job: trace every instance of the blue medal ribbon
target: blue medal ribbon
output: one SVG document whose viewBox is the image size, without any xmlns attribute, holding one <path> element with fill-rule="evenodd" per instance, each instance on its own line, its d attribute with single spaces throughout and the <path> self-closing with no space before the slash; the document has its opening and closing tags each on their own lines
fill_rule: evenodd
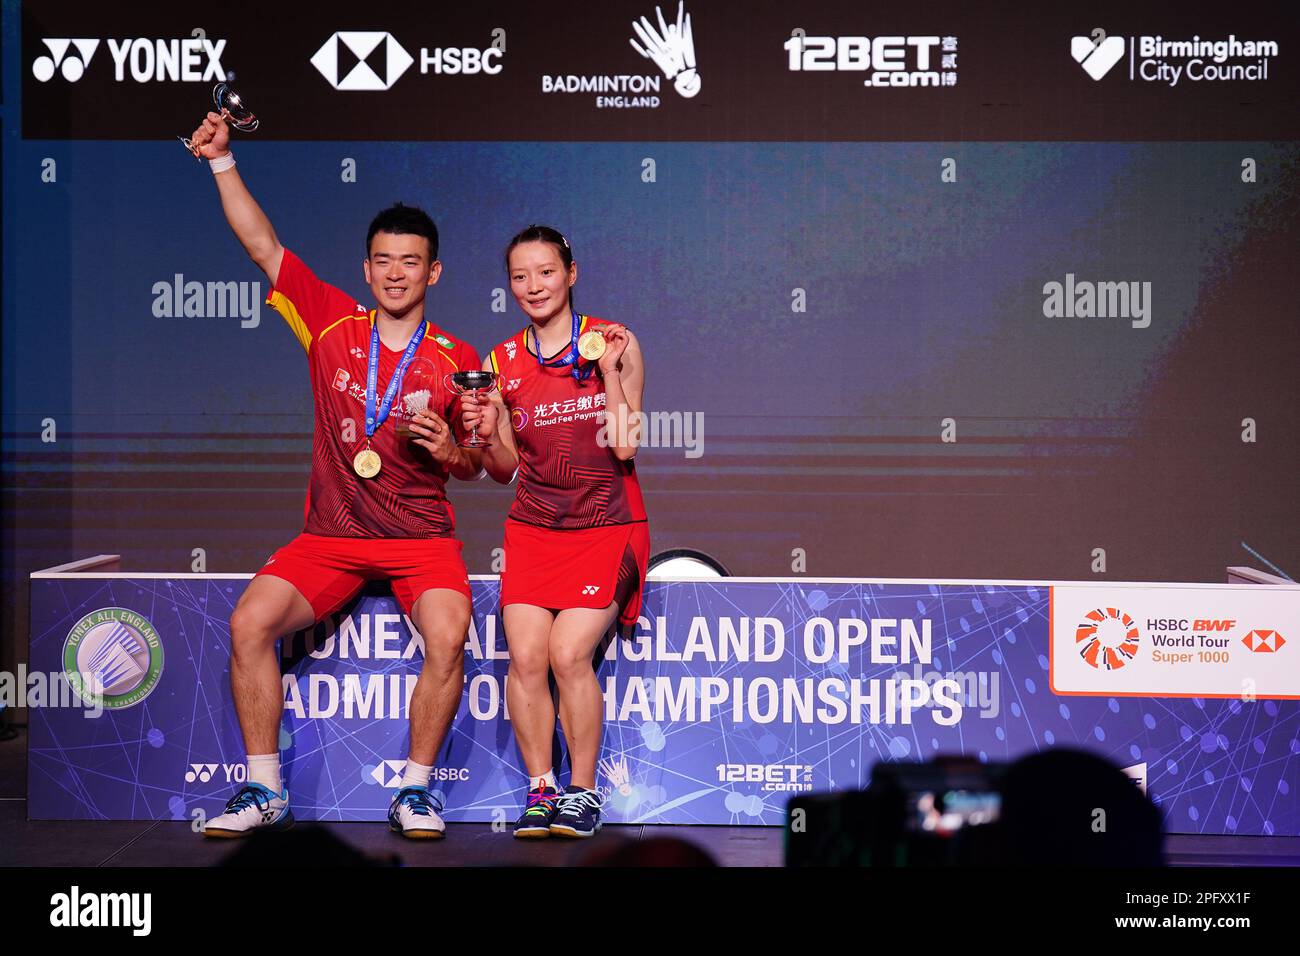
<svg viewBox="0 0 1300 956">
<path fill-rule="evenodd" d="M 555 368 L 562 368 L 573 365 L 571 372 L 576 381 L 580 382 L 590 377 L 596 367 L 595 363 L 588 363 L 585 367 L 579 364 L 579 357 L 578 344 L 580 324 L 580 317 L 575 310 L 572 314 L 572 328 L 570 346 L 569 350 L 561 357 L 548 361 L 544 360 L 541 351 L 541 344 L 534 329 L 533 338 L 537 360 L 540 367 Z"/>
<path fill-rule="evenodd" d="M 368 440 L 389 415 L 393 400 L 396 395 L 405 372 L 409 366 L 428 327 L 427 322 L 421 322 L 408 344 L 388 386 L 382 402 L 376 411 L 377 383 L 379 356 L 381 346 L 376 318 L 372 318 L 372 330 L 369 355 L 366 391 L 366 406 L 365 432 Z"/>
</svg>

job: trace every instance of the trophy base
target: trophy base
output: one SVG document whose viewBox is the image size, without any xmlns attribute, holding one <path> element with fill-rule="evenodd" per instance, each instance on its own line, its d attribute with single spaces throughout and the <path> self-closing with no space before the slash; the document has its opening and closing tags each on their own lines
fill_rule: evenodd
<svg viewBox="0 0 1300 956">
<path fill-rule="evenodd" d="M 468 449 L 483 449 L 491 446 L 492 442 L 482 439 L 476 435 L 469 438 L 458 440 L 457 447 Z"/>
</svg>

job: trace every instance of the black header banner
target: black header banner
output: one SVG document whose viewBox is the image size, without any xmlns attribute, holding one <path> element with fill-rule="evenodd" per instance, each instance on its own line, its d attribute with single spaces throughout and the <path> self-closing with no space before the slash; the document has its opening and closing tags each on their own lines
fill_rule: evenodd
<svg viewBox="0 0 1300 956">
<path fill-rule="evenodd" d="M 209 106 L 212 86 L 228 75 L 264 123 L 258 137 L 281 140 L 612 141 L 769 141 L 1292 140 L 1299 134 L 1298 18 L 1286 4 L 1168 4 L 862 3 L 857 0 L 812 0 L 806 3 L 620 0 L 547 6 L 518 1 L 385 7 L 304 2 L 203 4 L 181 11 L 175 3 L 87 4 L 34 0 L 22 4 L 22 130 L 27 139 L 155 139 L 188 133 Z"/>
</svg>

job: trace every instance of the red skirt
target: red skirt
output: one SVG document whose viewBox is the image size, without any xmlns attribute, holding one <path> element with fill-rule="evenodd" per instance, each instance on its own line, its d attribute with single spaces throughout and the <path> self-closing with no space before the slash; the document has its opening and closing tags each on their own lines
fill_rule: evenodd
<svg viewBox="0 0 1300 956">
<path fill-rule="evenodd" d="M 501 605 L 526 604 L 557 610 L 572 608 L 606 608 L 612 601 L 619 605 L 619 624 L 634 627 L 639 615 L 650 552 L 648 523 L 640 522 L 572 530 L 546 529 L 507 518 L 505 523 L 504 564 L 501 579 Z"/>
</svg>

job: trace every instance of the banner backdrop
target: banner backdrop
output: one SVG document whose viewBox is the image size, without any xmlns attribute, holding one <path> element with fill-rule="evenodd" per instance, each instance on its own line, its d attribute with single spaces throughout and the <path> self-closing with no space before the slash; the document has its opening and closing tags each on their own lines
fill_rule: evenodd
<svg viewBox="0 0 1300 956">
<path fill-rule="evenodd" d="M 211 106 L 215 79 L 231 77 L 262 125 L 232 140 L 240 173 L 283 241 L 329 283 L 372 305 L 361 270 L 367 224 L 395 200 L 424 207 L 438 223 L 443 273 L 425 302 L 434 322 L 483 353 L 525 325 L 501 260 L 508 239 L 531 222 L 561 228 L 578 261 L 577 308 L 629 326 L 643 345 L 649 427 L 637 459 L 655 550 L 698 548 L 738 575 L 1217 582 L 1229 564 L 1300 575 L 1295 475 L 1300 467 L 1300 336 L 1296 335 L 1294 278 L 1300 222 L 1299 22 L 1289 5 L 954 2 L 619 0 L 564 4 L 539 17 L 535 3 L 427 4 L 391 10 L 322 1 L 99 4 L 30 0 L 6 6 L 2 54 L 4 322 L 0 324 L 0 528 L 7 568 L 0 582 L 0 660 L 25 645 L 27 574 L 82 554 L 121 553 L 125 569 L 247 573 L 300 530 L 312 446 L 310 394 L 301 347 L 265 301 L 269 285 L 226 226 L 210 171 L 180 146 Z M 453 481 L 448 488 L 470 572 L 491 574 L 513 488 Z"/>
<path fill-rule="evenodd" d="M 1300 835 L 1300 663 L 1287 637 L 1300 631 L 1300 587 L 747 580 L 651 583 L 635 638 L 611 645 L 597 673 L 604 692 L 606 729 L 598 779 L 611 822 L 777 824 L 790 793 L 862 787 L 878 761 L 925 760 L 944 753 L 1005 762 L 1050 746 L 1084 747 L 1127 769 L 1161 806 L 1171 832 Z M 242 780 L 244 752 L 228 688 L 228 617 L 247 581 L 243 576 L 34 576 L 31 667 L 52 698 L 30 712 L 29 814 L 38 819 L 183 819 L 216 813 Z M 285 716 L 279 741 L 295 813 L 305 820 L 382 820 L 407 755 L 407 699 L 421 666 L 421 644 L 390 596 L 381 589 L 364 595 L 329 621 L 283 642 Z M 526 787 L 504 701 L 508 664 L 495 579 L 477 579 L 466 653 L 466 694 L 434 775 L 451 821 L 513 820 Z M 67 689 L 96 673 L 104 684 L 102 714 Z"/>
</svg>

